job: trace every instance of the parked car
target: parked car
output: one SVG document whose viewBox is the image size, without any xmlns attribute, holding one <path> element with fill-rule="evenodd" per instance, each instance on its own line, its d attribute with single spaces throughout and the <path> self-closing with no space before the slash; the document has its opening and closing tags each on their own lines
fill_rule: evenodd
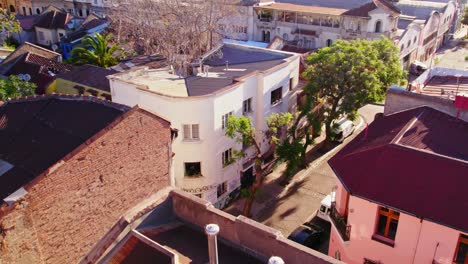
<svg viewBox="0 0 468 264">
<path fill-rule="evenodd" d="M 338 120 L 333 122 L 332 125 L 333 140 L 337 142 L 343 142 L 345 138 L 349 137 L 354 131 L 355 127 L 353 122 L 345 118 L 342 118 Z"/>
<path fill-rule="evenodd" d="M 321 202 L 321 205 L 319 209 L 317 209 L 317 211 L 316 216 L 324 220 L 330 222 L 329 217 L 331 210 L 331 204 L 333 200 L 334 202 L 335 196 L 335 192 L 332 192 L 326 196 Z"/>
<path fill-rule="evenodd" d="M 321 227 L 312 223 L 308 222 L 295 229 L 288 238 L 289 239 L 310 248 L 315 249 L 320 245 L 321 239 L 323 235 L 324 231 Z"/>
<path fill-rule="evenodd" d="M 411 74 L 419 76 L 420 75 L 429 68 L 427 66 L 423 63 L 418 61 L 414 61 L 410 66 L 409 71 Z"/>
</svg>

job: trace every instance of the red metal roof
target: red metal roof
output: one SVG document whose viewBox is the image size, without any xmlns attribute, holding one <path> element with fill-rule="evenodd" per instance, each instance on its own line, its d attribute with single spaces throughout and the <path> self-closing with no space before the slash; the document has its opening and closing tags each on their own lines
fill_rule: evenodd
<svg viewBox="0 0 468 264">
<path fill-rule="evenodd" d="M 468 231 L 468 205 L 464 189 L 468 184 L 468 123 L 428 107 L 421 107 L 380 118 L 369 125 L 367 135 L 363 132 L 334 156 L 329 163 L 345 187 L 352 195 L 414 215 L 438 223 L 466 232 Z"/>
</svg>

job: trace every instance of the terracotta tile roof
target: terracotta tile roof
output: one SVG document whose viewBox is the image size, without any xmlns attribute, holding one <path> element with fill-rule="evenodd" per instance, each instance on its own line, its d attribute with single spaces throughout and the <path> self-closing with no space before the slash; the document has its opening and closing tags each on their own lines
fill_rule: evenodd
<svg viewBox="0 0 468 264">
<path fill-rule="evenodd" d="M 57 61 L 61 61 L 61 54 L 52 51 L 30 43 L 29 42 L 25 42 L 0 63 L 0 74 L 5 75 L 16 62 L 18 60 L 22 58 L 24 54 L 30 53 L 44 57 L 51 60 Z"/>
<path fill-rule="evenodd" d="M 72 68 L 71 65 L 64 64 L 48 58 L 28 52 L 21 58 L 14 63 L 11 68 L 7 73 L 7 75 L 29 74 L 31 77 L 31 82 L 35 83 L 39 87 L 36 91 L 37 94 L 43 94 L 51 81 L 55 80 L 55 76 L 50 74 L 51 73 L 56 74 L 68 71 Z"/>
<path fill-rule="evenodd" d="M 33 179 L 111 122 L 118 116 L 129 109 L 117 104 L 106 103 L 85 97 L 78 97 L 56 96 L 51 95 L 25 99 L 11 100 L 0 106 L 0 118 L 8 121 L 3 125 L 0 131 L 0 158 L 12 164 L 14 168 L 0 177 L 0 199 L 3 199 Z"/>
<path fill-rule="evenodd" d="M 24 16 L 18 17 L 18 21 L 20 22 L 20 25 L 23 30 L 33 30 L 36 22 L 39 17 L 40 16 L 34 15 L 30 16 Z"/>
<path fill-rule="evenodd" d="M 299 12 L 314 13 L 319 14 L 340 15 L 347 11 L 347 9 L 335 8 L 324 7 L 318 6 L 305 5 L 286 3 L 271 3 L 273 4 L 263 5 L 257 8 L 262 8 L 269 9 L 286 11 Z"/>
<path fill-rule="evenodd" d="M 35 26 L 38 27 L 50 29 L 67 29 L 66 25 L 71 21 L 72 17 L 71 15 L 65 12 L 61 12 L 56 10 L 53 10 L 41 15 L 37 22 Z"/>
<path fill-rule="evenodd" d="M 116 119 L 112 112 L 124 106 L 89 97 L 53 96 L 53 99 L 39 100 L 33 103 L 7 102 L 5 108 L 16 107 L 17 111 L 28 109 L 27 113 L 10 119 L 12 128 L 20 129 L 21 134 L 31 135 L 35 138 L 42 138 L 37 142 L 42 143 L 46 140 L 58 142 L 50 144 L 32 144 L 36 152 L 21 152 L 25 158 L 37 160 L 38 164 L 49 157 L 50 149 L 56 149 L 59 141 L 67 145 L 79 142 L 85 142 L 72 151 L 62 150 L 66 155 L 58 163 L 24 187 L 28 193 L 21 202 L 9 207 L 0 207 L 0 222 L 6 229 L 1 241 L 3 246 L 0 258 L 1 263 L 77 263 L 92 247 L 119 219 L 126 212 L 151 195 L 170 185 L 169 164 L 171 157 L 171 134 L 170 123 L 150 113 L 136 107 L 122 114 L 119 110 Z M 31 113 L 40 110 L 34 122 L 30 122 Z M 106 126 L 96 133 L 96 123 Z M 106 115 L 105 120 L 97 121 L 101 115 Z M 24 131 L 20 127 L 29 127 L 30 132 Z M 63 138 L 71 139 L 71 143 L 63 142 Z M 39 122 L 43 127 L 30 126 Z M 52 135 L 43 133 L 52 130 Z M 21 125 L 25 122 L 32 125 Z M 38 128 L 37 132 L 31 128 Z"/>
<path fill-rule="evenodd" d="M 80 84 L 88 86 L 108 92 L 110 92 L 110 87 L 109 80 L 105 77 L 112 74 L 117 73 L 117 71 L 110 69 L 108 69 L 91 65 L 82 65 L 80 66 L 74 66 L 71 70 L 60 74 L 56 76 L 59 78 Z"/>
<path fill-rule="evenodd" d="M 460 186 L 466 186 L 468 182 L 468 141 L 465 137 L 468 133 L 468 123 L 428 107 L 420 107 L 415 109 L 393 114 L 376 120 L 368 127 L 367 136 L 365 131 L 359 135 L 332 158 L 329 163 L 345 187 L 352 195 L 420 217 L 464 232 L 468 232 L 468 224 L 465 217 L 461 216 L 459 212 L 468 212 L 468 205 L 465 194 Z"/>
</svg>

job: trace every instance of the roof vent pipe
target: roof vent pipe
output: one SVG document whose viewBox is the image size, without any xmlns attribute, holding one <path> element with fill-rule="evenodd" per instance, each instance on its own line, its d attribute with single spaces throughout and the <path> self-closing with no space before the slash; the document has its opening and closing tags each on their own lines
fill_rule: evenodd
<svg viewBox="0 0 468 264">
<path fill-rule="evenodd" d="M 218 235 L 220 229 L 218 225 L 214 224 L 207 224 L 205 228 L 205 232 L 207 235 L 208 240 L 209 258 L 209 264 L 218 264 L 218 259 L 217 238 L 217 233 Z"/>
<path fill-rule="evenodd" d="M 273 256 L 269 259 L 268 264 L 285 264 L 285 263 L 282 258 L 281 258 L 277 256 Z"/>
</svg>

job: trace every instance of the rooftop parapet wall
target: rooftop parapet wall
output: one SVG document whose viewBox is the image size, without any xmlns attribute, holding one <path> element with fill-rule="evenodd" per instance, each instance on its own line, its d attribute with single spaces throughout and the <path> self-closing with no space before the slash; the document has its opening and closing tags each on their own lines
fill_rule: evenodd
<svg viewBox="0 0 468 264">
<path fill-rule="evenodd" d="M 384 111 L 384 115 L 388 115 L 410 109 L 422 106 L 427 106 L 445 113 L 455 117 L 457 116 L 458 110 L 455 106 L 453 101 L 442 98 L 400 90 L 390 89 L 387 92 Z M 468 111 L 466 108 L 465 110 L 461 109 L 459 114 L 459 118 L 467 122 L 468 122 Z"/>
<path fill-rule="evenodd" d="M 260 258 L 267 260 L 270 256 L 279 256 L 287 263 L 308 263 L 312 264 L 331 263 L 343 263 L 330 257 L 284 238 L 280 232 L 264 225 L 242 216 L 235 217 L 215 208 L 209 203 L 180 191 L 173 191 L 171 195 L 173 202 L 173 209 L 175 214 L 183 220 L 198 226 L 204 226 L 210 223 L 214 223 L 220 225 L 220 237 L 236 245 L 238 245 L 251 254 L 255 254 Z"/>
<path fill-rule="evenodd" d="M 468 77 L 468 71 L 466 71 L 455 69 L 436 67 L 427 70 L 423 73 L 411 83 L 412 86 L 417 87 L 423 87 L 435 76 L 455 76 L 459 75 L 463 77 Z"/>
</svg>

